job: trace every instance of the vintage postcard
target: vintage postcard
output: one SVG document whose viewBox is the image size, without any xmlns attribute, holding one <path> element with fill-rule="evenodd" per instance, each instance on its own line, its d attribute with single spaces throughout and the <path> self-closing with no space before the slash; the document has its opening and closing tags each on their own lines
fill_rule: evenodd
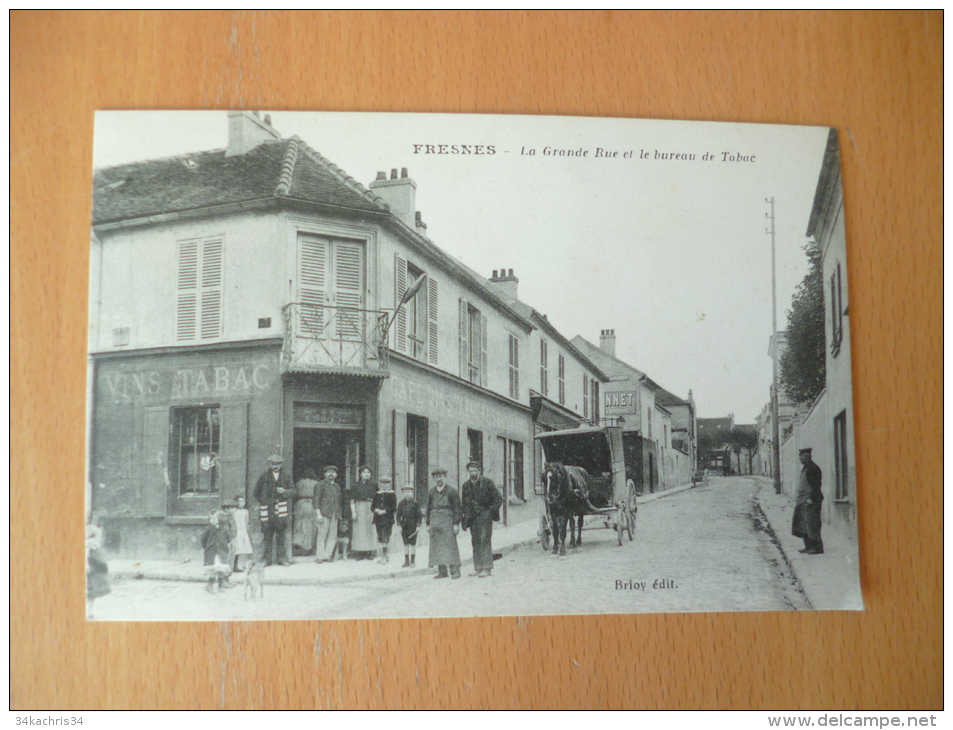
<svg viewBox="0 0 953 730">
<path fill-rule="evenodd" d="M 87 501 L 87 613 L 89 620 L 285 620 L 719 611 L 860 609 L 847 257 L 837 131 L 822 127 L 552 117 L 337 113 L 122 111 L 96 115 L 90 256 Z"/>
</svg>

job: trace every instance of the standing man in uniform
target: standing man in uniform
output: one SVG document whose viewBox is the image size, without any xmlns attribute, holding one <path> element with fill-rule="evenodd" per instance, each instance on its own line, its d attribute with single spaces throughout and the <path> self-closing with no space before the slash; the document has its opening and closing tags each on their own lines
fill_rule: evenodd
<svg viewBox="0 0 953 730">
<path fill-rule="evenodd" d="M 259 513 L 264 541 L 264 559 L 266 567 L 273 564 L 273 548 L 276 548 L 275 562 L 283 566 L 292 565 L 287 555 L 287 543 L 286 538 L 291 519 L 291 505 L 294 501 L 296 493 L 291 475 L 283 470 L 283 457 L 278 454 L 274 454 L 268 457 L 269 467 L 258 480 L 253 494 L 259 505 Z"/>
<path fill-rule="evenodd" d="M 792 535 L 803 538 L 805 547 L 798 552 L 812 555 L 825 553 L 821 536 L 821 505 L 824 498 L 821 487 L 822 483 L 822 471 L 818 465 L 812 461 L 812 448 L 799 449 L 799 458 L 803 466 L 799 479 L 792 525 Z"/>
<path fill-rule="evenodd" d="M 316 551 L 316 563 L 332 562 L 337 542 L 338 525 L 342 509 L 342 494 L 340 485 L 336 481 L 338 473 L 337 466 L 329 465 L 324 468 L 324 479 L 316 484 L 314 494 L 313 501 L 317 522 Z"/>
<path fill-rule="evenodd" d="M 469 478 L 462 486 L 463 529 L 471 532 L 474 572 L 470 575 L 482 578 L 490 577 L 493 565 L 492 542 L 493 521 L 499 521 L 499 509 L 502 504 L 502 495 L 492 480 L 482 475 L 480 462 L 472 461 L 467 464 Z"/>
<path fill-rule="evenodd" d="M 438 573 L 435 578 L 459 578 L 461 562 L 457 542 L 457 535 L 462 514 L 460 498 L 454 489 L 448 486 L 446 480 L 447 470 L 437 467 L 432 470 L 432 475 L 435 481 L 435 487 L 429 492 L 425 518 L 430 534 L 429 567 L 438 567 Z"/>
</svg>

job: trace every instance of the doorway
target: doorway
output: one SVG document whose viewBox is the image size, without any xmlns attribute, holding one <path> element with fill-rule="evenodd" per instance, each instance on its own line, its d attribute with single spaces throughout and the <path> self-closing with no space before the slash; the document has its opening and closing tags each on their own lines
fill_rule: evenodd
<svg viewBox="0 0 953 730">
<path fill-rule="evenodd" d="M 419 504 L 426 504 L 429 486 L 429 476 L 428 472 L 429 460 L 429 451 L 428 447 L 429 439 L 428 419 L 408 413 L 406 437 L 408 473 L 408 482 L 414 486 L 415 498 Z"/>
<path fill-rule="evenodd" d="M 309 467 L 313 468 L 319 480 L 323 478 L 323 469 L 329 465 L 337 466 L 339 472 L 339 482 L 347 488 L 357 480 L 357 471 L 360 466 L 364 431 L 348 429 L 294 428 L 293 477 L 296 482 L 301 478 L 304 470 Z"/>
</svg>

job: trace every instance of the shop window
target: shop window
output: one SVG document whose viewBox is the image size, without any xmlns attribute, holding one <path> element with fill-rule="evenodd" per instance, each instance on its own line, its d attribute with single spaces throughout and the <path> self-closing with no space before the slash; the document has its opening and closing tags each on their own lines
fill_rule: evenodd
<svg viewBox="0 0 953 730">
<path fill-rule="evenodd" d="M 218 492 L 218 464 L 221 447 L 220 408 L 216 406 L 197 407 L 174 409 L 172 428 L 172 455 L 175 462 L 174 474 L 177 480 L 177 491 L 179 496 L 213 494 Z"/>
<path fill-rule="evenodd" d="M 540 340 L 540 391 L 542 395 L 547 396 L 548 394 L 548 343 L 544 340 Z"/>
<path fill-rule="evenodd" d="M 487 386 L 487 319 L 480 311 L 463 299 L 459 299 L 460 363 L 460 373 L 461 377 L 476 385 Z"/>
<path fill-rule="evenodd" d="M 509 396 L 513 399 L 519 399 L 519 340 L 514 334 L 509 334 L 508 362 L 509 382 Z"/>
<path fill-rule="evenodd" d="M 176 341 L 186 341 L 210 339 L 220 337 L 222 333 L 223 287 L 223 266 L 224 242 L 221 237 L 179 241 L 177 247 L 177 288 L 175 334 Z"/>
<path fill-rule="evenodd" d="M 559 353 L 558 360 L 558 403 L 565 406 L 565 359 L 563 355 Z"/>
<path fill-rule="evenodd" d="M 844 501 L 849 500 L 848 485 L 848 461 L 847 438 L 846 409 L 836 416 L 833 423 L 834 429 L 835 477 L 835 500 Z"/>
</svg>

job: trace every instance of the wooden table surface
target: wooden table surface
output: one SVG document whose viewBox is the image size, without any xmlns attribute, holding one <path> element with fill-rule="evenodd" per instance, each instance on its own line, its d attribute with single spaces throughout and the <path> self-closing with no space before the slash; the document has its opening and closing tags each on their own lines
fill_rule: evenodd
<svg viewBox="0 0 953 730">
<path fill-rule="evenodd" d="M 942 708 L 942 12 L 116 12 L 15 11 L 11 15 L 11 256 L 12 268 L 11 577 L 11 708 L 18 709 L 532 708 L 922 710 Z M 841 128 L 851 298 L 858 494 L 865 612 L 738 613 L 398 621 L 88 624 L 84 621 L 82 536 L 86 367 L 85 344 L 93 112 L 125 108 L 397 111 L 545 114 L 829 125 Z"/>
</svg>

